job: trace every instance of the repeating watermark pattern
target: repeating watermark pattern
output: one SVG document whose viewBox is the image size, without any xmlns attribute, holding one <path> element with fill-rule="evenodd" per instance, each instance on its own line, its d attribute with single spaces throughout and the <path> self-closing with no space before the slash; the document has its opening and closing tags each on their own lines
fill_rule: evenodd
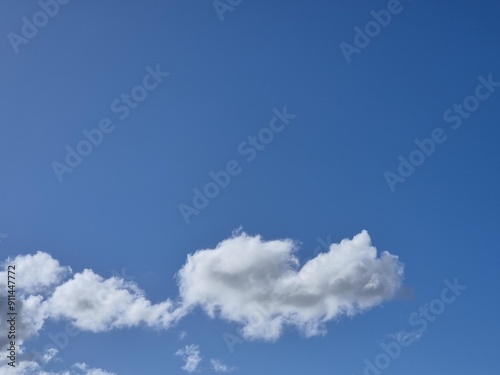
<svg viewBox="0 0 500 375">
<path fill-rule="evenodd" d="M 400 14 L 405 9 L 399 0 L 389 0 L 387 4 L 387 9 L 383 9 L 379 11 L 371 10 L 370 13 L 372 19 L 364 25 L 363 29 L 358 26 L 354 27 L 353 45 L 346 42 L 341 42 L 339 46 L 348 64 L 352 63 L 352 54 L 360 54 L 371 42 L 375 38 L 379 35 L 384 28 L 388 27 L 392 20 L 393 16 Z"/>
<path fill-rule="evenodd" d="M 178 206 L 180 213 L 186 224 L 190 224 L 192 215 L 197 215 L 209 205 L 209 203 L 217 197 L 223 189 L 227 188 L 233 177 L 239 175 L 243 170 L 241 163 L 236 160 L 231 160 L 226 163 L 225 168 L 216 172 L 210 171 L 208 174 L 211 181 L 207 182 L 201 189 L 197 188 L 192 189 L 193 193 L 192 206 L 181 202 Z M 237 147 L 238 154 L 244 157 L 246 162 L 249 163 L 255 160 L 259 152 L 263 151 L 275 138 L 275 134 L 283 131 L 297 115 L 288 113 L 286 105 L 281 111 L 275 108 L 272 111 L 274 115 L 271 119 L 268 126 L 262 128 L 258 131 L 257 136 L 248 136 L 246 140 L 240 143 Z"/>
<path fill-rule="evenodd" d="M 240 5 L 243 1 L 244 0 L 214 0 L 212 4 L 220 20 L 220 21 L 224 21 L 224 13 L 229 12 L 233 12 L 236 7 Z"/>
<path fill-rule="evenodd" d="M 454 302 L 468 286 L 458 284 L 457 278 L 454 278 L 453 283 L 446 279 L 443 283 L 447 286 L 442 289 L 439 297 L 420 307 L 417 311 L 410 314 L 408 323 L 411 327 L 419 327 L 411 332 L 402 331 L 395 335 L 391 335 L 389 341 L 379 343 L 382 350 L 371 362 L 367 357 L 364 361 L 365 366 L 363 375 L 378 375 L 390 366 L 392 362 L 398 358 L 402 352 L 402 348 L 407 347 L 418 340 L 427 329 L 429 323 L 434 322 L 438 316 L 444 313 L 446 306 Z"/>
<path fill-rule="evenodd" d="M 99 122 L 98 127 L 88 130 L 84 129 L 82 132 L 84 139 L 79 142 L 74 149 L 70 144 L 65 147 L 66 152 L 65 163 L 57 161 L 52 162 L 51 166 L 59 182 L 63 182 L 63 175 L 71 172 L 82 163 L 83 159 L 91 154 L 95 147 L 99 146 L 104 140 L 104 136 L 113 132 L 116 127 L 112 119 L 108 117 L 104 117 Z M 136 109 L 148 96 L 148 92 L 155 90 L 170 74 L 166 72 L 162 72 L 158 63 L 155 68 L 148 66 L 146 68 L 147 73 L 143 78 L 140 84 L 133 87 L 128 94 L 123 94 L 111 102 L 110 107 L 111 112 L 117 115 L 119 120 L 123 121 L 130 115 L 131 111 Z"/>
<path fill-rule="evenodd" d="M 7 37 L 15 53 L 18 53 L 21 45 L 26 44 L 36 36 L 40 30 L 48 24 L 50 19 L 55 17 L 60 12 L 61 5 L 65 5 L 71 0 L 39 0 L 38 3 L 40 10 L 36 11 L 30 18 L 26 17 L 22 17 L 21 35 L 13 32 L 8 32 Z"/>
<path fill-rule="evenodd" d="M 437 145 L 442 144 L 448 139 L 445 128 L 437 127 L 431 131 L 430 137 L 422 140 L 416 139 L 414 141 L 416 148 L 412 150 L 406 159 L 402 154 L 398 156 L 399 164 L 397 168 L 397 173 L 389 171 L 385 171 L 383 175 L 391 192 L 396 191 L 396 184 L 405 182 L 415 171 L 417 167 L 421 166 L 437 149 Z M 479 109 L 481 102 L 489 99 L 496 90 L 500 86 L 500 82 L 494 80 L 491 73 L 487 78 L 480 76 L 476 77 L 479 83 L 476 87 L 473 94 L 464 98 L 461 103 L 454 103 L 452 107 L 444 111 L 442 118 L 445 123 L 452 124 L 451 129 L 455 131 L 461 127 L 464 121 L 470 118 L 471 114 Z"/>
<path fill-rule="evenodd" d="M 190 204 L 178 203 L 179 212 L 186 224 L 191 224 L 193 214 L 197 216 L 228 187 L 233 179 L 242 173 L 244 162 L 251 163 L 298 115 L 288 113 L 285 105 L 281 110 L 273 107 L 269 124 L 237 145 L 236 150 L 240 159 L 229 160 L 222 169 L 208 172 L 208 181 L 201 187 L 192 187 L 192 198 Z M 66 154 L 63 161 L 52 161 L 51 167 L 60 183 L 64 181 L 65 174 L 73 172 L 116 127 L 117 122 L 124 120 L 147 99 L 149 92 L 154 91 L 171 74 L 161 70 L 158 63 L 154 68 L 148 65 L 145 69 L 147 73 L 138 84 L 112 101 L 108 108 L 113 115 L 102 118 L 94 128 L 81 130 L 80 142 L 65 147 Z M 477 77 L 478 83 L 473 93 L 444 111 L 441 119 L 448 125 L 432 129 L 428 138 L 416 139 L 408 156 L 398 155 L 396 172 L 385 171 L 383 175 L 390 190 L 394 192 L 398 183 L 404 183 L 449 137 L 448 126 L 454 131 L 458 130 L 471 115 L 478 110 L 482 102 L 490 98 L 500 85 L 490 74 L 486 78 L 482 75 Z M 373 359 L 364 358 L 364 375 L 379 375 L 401 356 L 404 348 L 419 340 L 428 328 L 467 287 L 454 278 L 453 282 L 444 279 L 445 286 L 438 297 L 423 305 L 409 315 L 408 322 L 411 329 L 400 331 L 385 338 L 379 345 L 381 349 Z M 386 8 L 379 10 L 372 9 L 369 13 L 370 19 L 361 27 L 355 26 L 352 42 L 340 42 L 339 47 L 348 64 L 377 38 L 405 8 L 400 0 L 388 0 Z M 38 0 L 39 9 L 29 17 L 22 17 L 20 31 L 7 33 L 7 39 L 16 54 L 36 36 L 61 10 L 71 0 Z M 16 265 L 7 265 L 7 350 L 8 366 L 16 367 L 17 349 L 21 340 L 21 324 L 17 322 L 16 297 Z M 33 352 L 32 356 L 39 362 L 42 370 L 57 357 L 57 353 L 68 347 L 72 337 L 78 336 L 81 331 L 72 323 L 67 323 L 62 331 L 45 333 L 49 341 L 41 353 Z M 232 13 L 244 0 L 213 0 L 212 5 L 221 22 L 225 20 L 226 13 Z M 235 352 L 236 345 L 244 343 L 247 339 L 224 331 L 222 338 L 231 354 Z M 313 251 L 315 258 L 321 251 L 329 251 L 332 240 L 329 234 L 325 239 L 318 236 Z M 136 277 L 127 273 L 127 267 L 120 271 L 112 270 L 112 276 L 132 283 Z M 196 345 L 185 346 L 194 350 L 194 369 L 187 362 L 183 369 L 192 372 L 201 359 Z M 256 306 L 250 319 L 257 321 L 266 319 L 267 313 Z M 210 360 L 215 371 L 227 372 L 229 368 L 217 360 Z M 279 303 L 285 296 L 273 293 L 269 298 L 269 303 Z M 106 290 L 101 290 L 94 295 L 98 301 L 107 299 Z M 178 336 L 181 341 L 188 335 L 183 330 Z M 19 294 L 18 308 L 21 315 L 21 304 L 23 296 Z M 9 236 L 5 233 L 0 233 L 0 243 Z M 175 354 L 185 356 L 185 352 L 180 350 Z"/>
</svg>

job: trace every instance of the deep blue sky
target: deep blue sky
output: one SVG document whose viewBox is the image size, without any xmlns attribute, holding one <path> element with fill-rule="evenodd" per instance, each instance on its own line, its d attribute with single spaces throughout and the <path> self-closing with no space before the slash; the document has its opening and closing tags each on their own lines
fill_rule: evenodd
<svg viewBox="0 0 500 375">
<path fill-rule="evenodd" d="M 135 328 L 98 334 L 82 333 L 63 351 L 54 371 L 79 361 L 120 374 L 181 374 L 182 361 L 172 353 L 187 343 L 199 344 L 203 358 L 218 358 L 237 368 L 238 374 L 363 374 L 364 358 L 373 359 L 380 351 L 379 342 L 392 333 L 407 329 L 409 315 L 441 294 L 444 279 L 458 278 L 468 288 L 383 374 L 490 375 L 498 372 L 498 303 L 497 292 L 499 201 L 500 88 L 494 93 L 456 131 L 441 118 L 446 110 L 475 92 L 480 74 L 500 82 L 500 7 L 498 1 L 401 0 L 402 10 L 348 65 L 338 45 L 342 42 L 353 44 L 354 30 L 371 20 L 370 10 L 387 9 L 387 1 L 244 1 L 220 20 L 210 1 L 126 1 L 88 2 L 72 0 L 15 54 L 6 34 L 21 33 L 22 17 L 31 18 L 40 8 L 36 1 L 1 1 L 0 84 L 0 232 L 9 234 L 0 244 L 2 258 L 44 250 L 77 273 L 88 267 L 107 278 L 124 268 L 154 302 L 178 296 L 174 277 L 189 253 L 214 246 L 238 227 L 267 239 L 292 238 L 303 243 L 298 256 L 303 260 L 313 257 L 317 236 L 338 241 L 368 229 L 376 248 L 398 255 L 405 266 L 405 286 L 412 289 L 412 298 L 398 298 L 359 316 L 329 323 L 327 336 L 307 339 L 290 329 L 276 343 L 244 342 L 231 354 L 223 341 L 223 332 L 238 334 L 238 327 L 196 311 L 169 331 Z M 97 128 L 102 117 L 110 117 L 117 128 L 60 183 L 51 167 L 54 161 L 64 162 L 66 146 L 76 147 L 84 129 Z M 222 170 L 230 160 L 238 160 L 243 171 L 187 225 L 178 210 L 179 203 L 191 204 L 193 191 L 210 181 L 209 172 Z M 391 193 L 383 173 L 397 171 L 399 154 L 407 157 L 416 147 L 413 140 L 428 138 L 436 127 L 442 127 L 449 138 Z M 171 73 L 124 121 L 109 109 L 111 102 L 142 82 L 148 65 Z M 298 116 L 250 163 L 237 150 L 239 144 L 269 124 L 274 107 Z M 51 322 L 31 345 L 40 348 L 48 342 L 46 333 L 59 330 L 62 324 Z M 176 335 L 187 330 L 188 337 L 180 342 Z M 200 371 L 212 372 L 205 361 Z"/>
</svg>

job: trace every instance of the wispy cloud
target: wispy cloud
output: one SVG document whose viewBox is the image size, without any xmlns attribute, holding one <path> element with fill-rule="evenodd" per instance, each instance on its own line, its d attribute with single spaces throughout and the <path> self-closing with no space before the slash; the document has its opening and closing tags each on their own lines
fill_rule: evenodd
<svg viewBox="0 0 500 375">
<path fill-rule="evenodd" d="M 409 332 L 407 331 L 402 330 L 395 333 L 389 335 L 388 337 L 397 341 L 415 342 L 421 338 L 423 333 L 416 330 L 413 330 Z"/>
<path fill-rule="evenodd" d="M 210 362 L 211 365 L 213 370 L 216 372 L 226 373 L 229 372 L 233 371 L 236 369 L 233 367 L 231 367 L 221 361 L 217 359 L 211 359 Z"/>
<path fill-rule="evenodd" d="M 182 369 L 188 372 L 193 372 L 197 370 L 198 366 L 201 361 L 200 351 L 198 345 L 190 344 L 192 345 L 187 345 L 183 348 L 176 351 L 175 355 L 181 356 L 185 363 Z"/>
</svg>

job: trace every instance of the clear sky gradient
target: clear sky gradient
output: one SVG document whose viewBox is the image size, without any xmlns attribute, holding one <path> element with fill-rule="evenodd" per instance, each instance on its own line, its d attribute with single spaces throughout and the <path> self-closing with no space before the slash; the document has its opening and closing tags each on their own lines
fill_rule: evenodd
<svg viewBox="0 0 500 375">
<path fill-rule="evenodd" d="M 22 36 L 23 16 L 30 21 L 41 8 L 36 1 L 1 1 L 0 6 L 0 234 L 0 261 L 43 250 L 76 273 L 89 269 L 106 279 L 116 275 L 136 283 L 153 304 L 180 296 L 175 276 L 195 250 L 212 249 L 238 229 L 266 240 L 290 238 L 301 244 L 295 255 L 302 264 L 325 250 L 319 242 L 337 242 L 367 230 L 376 249 L 396 255 L 404 266 L 403 289 L 388 300 L 358 315 L 329 320 L 326 334 L 309 338 L 289 326 L 275 342 L 243 340 L 229 350 L 224 334 L 242 337 L 240 324 L 210 317 L 198 307 L 168 329 L 156 329 L 142 325 L 96 333 L 81 331 L 44 370 L 60 373 L 78 362 L 116 374 L 184 374 L 182 356 L 174 353 L 188 345 L 198 345 L 201 359 L 196 372 L 215 373 L 209 359 L 219 359 L 237 374 L 273 374 L 362 375 L 366 359 L 373 361 L 382 350 L 380 345 L 404 330 L 419 336 L 380 374 L 433 375 L 493 375 L 498 373 L 498 288 L 500 187 L 500 86 L 500 55 L 500 5 L 497 0 L 461 1 L 402 0 L 397 7 L 393 1 L 234 1 L 230 11 L 217 11 L 211 0 L 154 1 L 70 1 L 23 43 L 10 42 L 9 32 Z M 441 295 L 446 280 L 455 280 L 468 287 L 418 335 L 409 321 L 412 314 Z M 67 146 L 73 149 L 106 117 L 111 121 L 102 140 L 77 166 L 57 177 L 53 162 L 66 165 Z M 194 188 L 202 191 L 230 161 L 235 172 L 204 208 L 193 206 Z M 25 342 L 26 351 L 40 350 L 51 341 L 48 335 L 62 331 L 68 321 L 49 319 L 35 337 Z M 397 8 L 383 27 L 371 24 L 373 37 L 354 37 L 375 19 L 371 12 Z M 282 131 L 262 131 L 285 108 L 291 118 L 272 122 Z M 123 100 L 139 84 L 150 88 L 134 91 L 144 101 L 127 103 Z M 249 138 L 260 134 L 274 138 L 253 147 Z M 183 204 L 193 209 L 187 220 L 178 207 Z M 415 142 L 428 140 L 426 155 Z M 348 43 L 356 52 L 345 54 L 341 44 Z"/>
</svg>

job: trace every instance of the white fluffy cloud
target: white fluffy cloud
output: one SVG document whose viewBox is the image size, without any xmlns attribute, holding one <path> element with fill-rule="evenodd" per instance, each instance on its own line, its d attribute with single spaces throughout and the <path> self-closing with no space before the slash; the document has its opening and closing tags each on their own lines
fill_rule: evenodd
<svg viewBox="0 0 500 375">
<path fill-rule="evenodd" d="M 58 262 L 45 253 L 38 252 L 34 255 L 20 255 L 13 259 L 7 259 L 3 264 L 2 271 L 0 271 L 0 315 L 3 322 L 7 317 L 8 308 L 7 299 L 7 294 L 8 290 L 7 285 L 8 276 L 12 276 L 10 280 L 15 283 L 16 293 L 16 297 L 15 306 L 17 314 L 16 321 L 16 336 L 18 345 L 22 345 L 24 341 L 36 336 L 42 327 L 47 316 L 47 304 L 42 295 L 32 293 L 45 291 L 53 285 L 61 281 L 65 274 L 69 272 L 69 268 L 64 267 L 60 267 Z M 0 324 L 0 352 L 3 353 L 8 342 L 7 333 L 7 324 Z M 7 270 L 9 265 L 15 265 L 15 272 L 9 275 Z M 47 273 L 46 270 L 54 273 L 52 274 Z"/>
<path fill-rule="evenodd" d="M 332 244 L 328 252 L 319 254 L 301 267 L 295 255 L 296 246 L 292 239 L 265 241 L 259 236 L 250 236 L 242 232 L 218 244 L 215 249 L 200 250 L 190 256 L 178 275 L 180 294 L 187 308 L 199 306 L 211 317 L 219 316 L 227 320 L 241 324 L 244 337 L 248 339 L 258 339 L 275 340 L 281 335 L 284 325 L 295 326 L 308 337 L 326 332 L 324 323 L 345 314 L 351 316 L 375 306 L 391 298 L 402 284 L 403 268 L 397 257 L 384 251 L 378 258 L 376 248 L 371 245 L 370 237 L 365 230 L 350 239 L 346 239 L 337 244 Z"/>
<path fill-rule="evenodd" d="M 3 290 L 7 279 L 7 272 L 5 270 L 9 264 L 15 265 L 16 288 L 29 293 L 35 293 L 43 291 L 52 286 L 60 283 L 71 271 L 71 267 L 62 267 L 57 260 L 53 259 L 49 254 L 40 251 L 33 255 L 20 255 L 13 259 L 7 259 L 4 265 L 4 271 L 0 273 L 0 282 Z"/>
<path fill-rule="evenodd" d="M 47 319 L 60 320 L 68 320 L 82 330 L 96 332 L 141 325 L 157 328 L 167 328 L 181 316 L 183 310 L 174 307 L 169 299 L 157 304 L 153 304 L 145 298 L 144 294 L 135 283 L 126 281 L 121 278 L 115 277 L 104 279 L 89 269 L 75 274 L 69 280 L 65 280 L 71 273 L 71 268 L 59 266 L 59 262 L 46 253 L 38 252 L 33 255 L 21 255 L 3 262 L 0 274 L 0 316 L 6 319 L 7 307 L 7 265 L 15 265 L 16 304 L 15 309 L 17 313 L 16 332 L 16 345 L 18 345 L 18 354 L 21 354 L 26 341 L 37 336 Z M 7 325 L 3 324 L 0 327 L 0 375 L 20 374 L 25 375 L 110 375 L 111 373 L 98 369 L 87 368 L 85 364 L 77 364 L 67 371 L 60 373 L 45 372 L 42 366 L 51 359 L 48 352 L 33 359 L 33 354 L 19 357 L 16 369 L 8 366 L 6 357 L 7 339 Z"/>
<path fill-rule="evenodd" d="M 14 258 L 5 260 L 2 265 L 2 271 L 0 271 L 0 314 L 2 318 L 7 316 L 7 284 L 8 276 L 14 277 L 9 280 L 15 282 L 16 292 L 16 310 L 18 314 L 16 327 L 18 344 L 22 344 L 26 340 L 35 336 L 42 327 L 47 316 L 47 305 L 42 296 L 37 293 L 41 292 L 45 292 L 55 285 L 61 282 L 67 274 L 71 272 L 70 267 L 61 267 L 58 261 L 52 258 L 48 253 L 38 252 L 33 255 L 20 255 Z M 7 326 L 3 323 L 0 327 L 0 350 L 3 352 L 7 343 Z M 7 270 L 9 265 L 15 265 L 14 273 L 8 274 Z"/>
<path fill-rule="evenodd" d="M 36 336 L 43 325 L 48 315 L 47 307 L 47 303 L 41 294 L 46 293 L 55 285 L 59 284 L 72 270 L 68 267 L 62 267 L 57 260 L 53 259 L 48 253 L 38 252 L 33 255 L 20 255 L 12 259 L 7 259 L 2 265 L 2 271 L 0 271 L 0 314 L 2 318 L 7 316 L 7 284 L 8 276 L 15 277 L 10 280 L 15 282 L 16 292 L 16 308 L 17 314 L 16 331 L 17 341 L 18 345 L 22 345 L 24 341 Z M 0 350 L 4 352 L 7 342 L 7 326 L 3 323 L 0 327 Z M 15 265 L 14 273 L 9 274 L 7 270 L 9 265 Z"/>
<path fill-rule="evenodd" d="M 144 297 L 144 293 L 135 284 L 116 277 L 104 279 L 91 270 L 87 269 L 80 273 L 75 274 L 72 279 L 57 287 L 48 302 L 49 304 L 50 316 L 57 319 L 62 318 L 69 320 L 77 327 L 83 330 L 95 332 L 105 331 L 117 328 L 133 327 L 142 324 L 150 327 L 167 328 L 182 316 L 182 310 L 174 306 L 173 302 L 167 300 L 158 304 L 153 304 Z"/>
<path fill-rule="evenodd" d="M 176 351 L 175 355 L 181 356 L 185 363 L 182 367 L 182 369 L 188 372 L 192 372 L 196 371 L 198 366 L 201 361 L 199 346 L 193 344 L 191 345 L 187 345 L 183 348 Z"/>
<path fill-rule="evenodd" d="M 27 340 L 37 336 L 47 319 L 57 320 L 62 319 L 68 320 L 81 330 L 96 332 L 141 325 L 165 329 L 181 317 L 184 310 L 177 307 L 168 299 L 158 304 L 153 304 L 145 298 L 143 291 L 134 283 L 115 277 L 104 279 L 89 269 L 75 274 L 71 279 L 63 281 L 71 272 L 71 268 L 59 266 L 59 262 L 46 253 L 38 252 L 34 255 L 21 255 L 3 262 L 4 271 L 0 272 L 0 316 L 7 317 L 7 268 L 9 264 L 15 265 L 16 304 L 17 319 L 16 330 L 16 341 L 19 346 Z M 0 329 L 0 350 L 4 351 L 7 344 L 7 325 L 1 324 Z"/>
</svg>

